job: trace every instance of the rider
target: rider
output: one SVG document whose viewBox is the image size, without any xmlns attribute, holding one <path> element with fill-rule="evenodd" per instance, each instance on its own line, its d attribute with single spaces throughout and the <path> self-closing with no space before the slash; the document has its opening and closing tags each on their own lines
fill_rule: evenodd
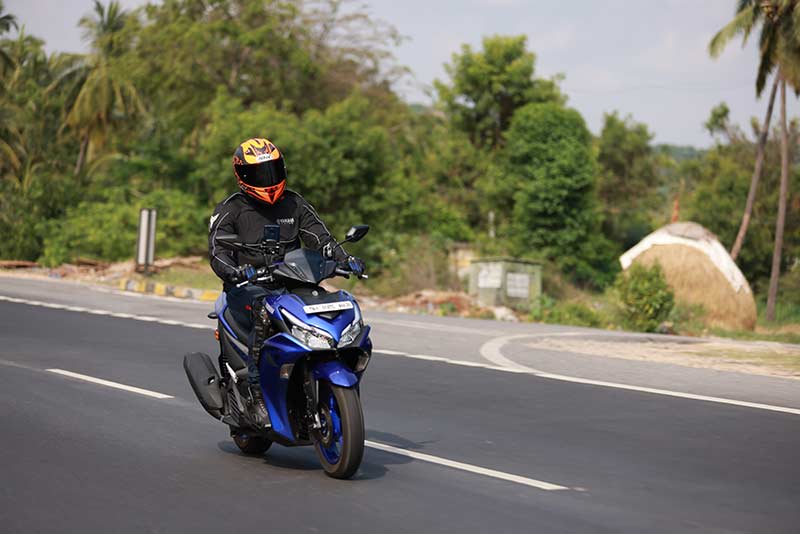
<svg viewBox="0 0 800 534">
<path fill-rule="evenodd" d="M 270 423 L 259 384 L 259 364 L 260 351 L 269 329 L 269 320 L 264 305 L 264 295 L 285 290 L 278 286 L 266 287 L 250 284 L 236 286 L 257 276 L 257 269 L 264 266 L 264 257 L 240 252 L 234 252 L 216 245 L 215 238 L 219 234 L 236 234 L 245 243 L 257 243 L 262 239 L 264 225 L 278 225 L 280 229 L 280 241 L 285 253 L 303 246 L 323 252 L 344 264 L 356 274 L 362 274 L 365 268 L 364 261 L 349 255 L 338 245 L 312 206 L 296 192 L 286 189 L 286 170 L 283 155 L 272 142 L 264 138 L 251 138 L 239 145 L 233 156 L 233 168 L 240 190 L 217 205 L 210 219 L 209 230 L 209 256 L 212 269 L 221 278 L 231 312 L 240 323 L 251 324 L 253 328 L 249 344 L 248 375 L 251 415 L 258 426 L 265 427 Z"/>
</svg>

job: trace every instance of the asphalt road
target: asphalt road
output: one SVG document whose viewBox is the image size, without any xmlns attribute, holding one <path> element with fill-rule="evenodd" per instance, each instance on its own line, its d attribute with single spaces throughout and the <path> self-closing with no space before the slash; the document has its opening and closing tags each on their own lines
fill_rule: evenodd
<svg viewBox="0 0 800 534">
<path fill-rule="evenodd" d="M 211 329 L 159 323 L 171 319 L 204 325 L 206 305 L 121 296 L 83 287 L 1 279 L 0 294 L 37 303 L 0 301 L 0 439 L 0 532 L 226 532 L 248 530 L 315 532 L 800 532 L 800 414 L 560 380 L 491 368 L 481 348 L 489 341 L 517 335 L 553 332 L 543 327 L 367 314 L 375 323 L 377 347 L 393 354 L 376 354 L 366 374 L 362 392 L 369 440 L 401 449 L 563 486 L 565 490 L 545 491 L 519 483 L 368 448 L 361 470 L 351 482 L 328 479 L 319 467 L 313 449 L 273 447 L 262 459 L 242 456 L 227 436 L 226 428 L 205 414 L 196 402 L 180 366 L 183 353 L 198 350 L 216 354 Z M 634 384 L 636 377 L 650 381 L 641 385 L 792 407 L 800 406 L 798 382 L 653 365 L 617 373 L 617 362 L 604 367 L 595 359 L 563 354 L 562 367 L 545 370 Z M 48 372 L 53 367 L 170 395 L 170 399 L 158 399 Z M 504 354 L 523 364 L 547 364 L 555 355 L 526 354 L 510 341 Z M 130 314 L 127 318 L 87 313 L 87 309 Z M 462 363 L 418 359 L 417 352 Z M 42 303 L 81 306 L 71 310 L 47 308 Z"/>
</svg>

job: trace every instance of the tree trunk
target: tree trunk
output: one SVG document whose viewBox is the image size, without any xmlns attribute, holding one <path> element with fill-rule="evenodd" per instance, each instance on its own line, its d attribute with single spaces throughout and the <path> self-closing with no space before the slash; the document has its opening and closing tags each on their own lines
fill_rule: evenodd
<svg viewBox="0 0 800 534">
<path fill-rule="evenodd" d="M 748 194 L 745 209 L 737 236 L 731 250 L 731 257 L 735 261 L 742 248 L 743 243 L 750 221 L 756 195 L 757 188 L 762 172 L 763 164 L 765 157 L 765 146 L 767 141 L 772 112 L 776 94 L 780 78 L 776 75 L 771 92 L 767 110 L 761 133 L 760 132 L 754 171 L 751 180 L 750 188 Z"/>
<path fill-rule="evenodd" d="M 778 284 L 779 278 L 786 212 L 788 192 L 789 168 L 789 145 L 786 118 L 786 82 L 781 80 L 781 172 L 779 201 L 775 235 L 775 240 L 768 296 L 766 312 L 766 320 L 775 321 Z"/>
<path fill-rule="evenodd" d="M 87 131 L 86 133 L 81 141 L 80 149 L 77 161 L 75 166 L 74 173 L 75 176 L 78 176 L 82 169 L 86 154 L 88 146 L 89 140 L 89 134 Z"/>
</svg>

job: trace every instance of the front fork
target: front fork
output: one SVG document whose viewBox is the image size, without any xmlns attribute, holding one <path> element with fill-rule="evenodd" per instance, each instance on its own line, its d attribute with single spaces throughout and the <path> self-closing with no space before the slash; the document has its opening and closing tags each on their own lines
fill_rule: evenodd
<svg viewBox="0 0 800 534">
<path fill-rule="evenodd" d="M 322 424 L 319 415 L 318 407 L 319 401 L 319 382 L 313 376 L 311 369 L 309 365 L 303 365 L 304 370 L 303 385 L 306 401 L 306 417 L 310 430 L 318 430 L 322 428 Z"/>
</svg>

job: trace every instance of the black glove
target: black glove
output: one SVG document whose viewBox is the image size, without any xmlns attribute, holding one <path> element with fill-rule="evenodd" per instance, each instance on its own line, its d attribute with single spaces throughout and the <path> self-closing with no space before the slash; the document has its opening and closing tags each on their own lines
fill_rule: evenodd
<svg viewBox="0 0 800 534">
<path fill-rule="evenodd" d="M 257 271 L 252 265 L 248 264 L 244 264 L 244 265 L 237 267 L 234 276 L 234 282 L 241 282 L 246 281 L 251 279 L 257 275 Z"/>
<path fill-rule="evenodd" d="M 365 273 L 366 269 L 365 262 L 361 259 L 353 256 L 349 256 L 346 262 L 347 267 L 351 272 L 357 276 L 361 276 Z"/>
</svg>

